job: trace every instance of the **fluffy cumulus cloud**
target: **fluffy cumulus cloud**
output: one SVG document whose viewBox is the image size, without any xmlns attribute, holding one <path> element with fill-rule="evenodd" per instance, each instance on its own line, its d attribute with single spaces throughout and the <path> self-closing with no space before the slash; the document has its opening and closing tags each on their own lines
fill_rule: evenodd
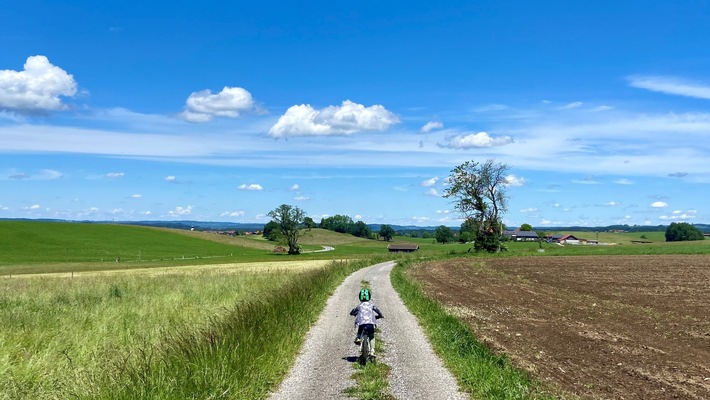
<svg viewBox="0 0 710 400">
<path fill-rule="evenodd" d="M 423 133 L 427 133 L 433 131 L 431 130 L 441 129 L 444 127 L 443 123 L 436 121 L 431 121 L 422 126 L 421 131 Z"/>
<path fill-rule="evenodd" d="M 662 220 L 675 221 L 684 221 L 696 218 L 697 214 L 697 210 L 691 210 L 685 211 L 679 210 L 675 210 L 669 215 L 664 215 L 658 218 Z"/>
<path fill-rule="evenodd" d="M 215 117 L 226 117 L 235 118 L 246 112 L 251 111 L 255 109 L 255 104 L 251 94 L 245 89 L 238 87 L 224 87 L 221 92 L 214 94 L 208 89 L 197 92 L 193 92 L 187 99 L 185 109 L 180 115 L 186 121 L 198 123 L 207 122 L 211 121 Z"/>
<path fill-rule="evenodd" d="M 168 215 L 172 217 L 177 217 L 184 216 L 192 214 L 193 205 L 189 205 L 186 207 L 177 206 L 174 210 L 169 210 Z"/>
<path fill-rule="evenodd" d="M 494 137 L 485 132 L 479 132 L 477 133 L 473 133 L 454 136 L 445 144 L 440 144 L 440 146 L 455 149 L 462 149 L 464 150 L 474 148 L 484 148 L 496 146 L 503 146 L 514 142 L 510 136 L 502 136 Z"/>
<path fill-rule="evenodd" d="M 439 177 L 433 177 L 433 178 L 425 180 L 421 182 L 421 186 L 428 187 L 430 187 L 435 186 L 439 179 Z"/>
<path fill-rule="evenodd" d="M 72 75 L 60 68 L 50 63 L 47 57 L 40 55 L 27 57 L 23 71 L 5 70 L 0 70 L 0 109 L 14 111 L 28 114 L 62 110 L 67 108 L 62 102 L 60 96 L 70 97 L 75 95 L 77 91 L 77 84 Z"/>
<path fill-rule="evenodd" d="M 663 208 L 668 207 L 668 204 L 666 202 L 660 201 L 656 201 L 650 205 L 650 207 L 655 208 Z"/>
<path fill-rule="evenodd" d="M 295 105 L 289 108 L 269 130 L 269 135 L 273 137 L 304 136 L 348 135 L 364 131 L 382 131 L 399 122 L 399 118 L 381 105 L 374 105 L 369 107 L 346 100 L 339 106 L 331 106 L 318 110 L 309 105 Z"/>
<path fill-rule="evenodd" d="M 259 191 L 263 190 L 263 187 L 261 185 L 257 184 L 252 184 L 246 185 L 248 184 L 243 184 L 239 186 L 240 191 L 241 190 L 250 191 Z"/>
<path fill-rule="evenodd" d="M 505 177 L 505 181 L 507 186 L 515 187 L 519 187 L 524 186 L 526 181 L 525 178 L 521 177 L 517 177 L 514 175 L 509 175 Z"/>
</svg>

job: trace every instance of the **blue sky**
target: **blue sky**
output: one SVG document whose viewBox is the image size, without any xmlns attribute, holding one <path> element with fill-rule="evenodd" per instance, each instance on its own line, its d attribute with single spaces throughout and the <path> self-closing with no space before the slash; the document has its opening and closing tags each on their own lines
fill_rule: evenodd
<svg viewBox="0 0 710 400">
<path fill-rule="evenodd" d="M 267 222 L 266 213 L 283 203 L 299 206 L 315 219 L 341 213 L 366 222 L 429 226 L 461 224 L 449 200 L 442 197 L 451 168 L 465 161 L 494 159 L 509 165 L 509 210 L 503 221 L 511 227 L 526 223 L 543 230 L 545 226 L 655 225 L 673 222 L 710 223 L 710 4 L 698 1 L 629 1 L 561 2 L 465 1 L 257 2 L 24 1 L 3 5 L 0 21 L 0 218 L 57 218 L 75 220 L 182 220 Z"/>
</svg>

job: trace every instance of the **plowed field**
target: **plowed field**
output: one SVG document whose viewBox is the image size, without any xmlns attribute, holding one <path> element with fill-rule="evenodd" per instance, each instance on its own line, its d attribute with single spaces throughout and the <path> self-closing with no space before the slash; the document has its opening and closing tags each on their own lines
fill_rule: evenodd
<svg viewBox="0 0 710 400">
<path fill-rule="evenodd" d="M 439 301 L 469 324 L 479 338 L 496 352 L 507 354 L 513 362 L 541 381 L 551 383 L 571 395 L 592 399 L 710 399 L 710 255 L 694 256 L 599 256 L 460 259 L 419 264 L 408 272 L 424 284 L 426 293 Z"/>
</svg>

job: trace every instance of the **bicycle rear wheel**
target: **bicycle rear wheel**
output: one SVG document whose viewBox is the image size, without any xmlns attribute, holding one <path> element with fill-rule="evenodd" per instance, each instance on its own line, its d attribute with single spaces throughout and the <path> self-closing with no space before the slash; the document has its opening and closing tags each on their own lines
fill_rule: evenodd
<svg viewBox="0 0 710 400">
<path fill-rule="evenodd" d="M 361 348 L 360 360 L 359 360 L 361 365 L 365 365 L 369 359 L 370 357 L 370 341 L 369 337 L 365 336 L 362 341 Z"/>
</svg>

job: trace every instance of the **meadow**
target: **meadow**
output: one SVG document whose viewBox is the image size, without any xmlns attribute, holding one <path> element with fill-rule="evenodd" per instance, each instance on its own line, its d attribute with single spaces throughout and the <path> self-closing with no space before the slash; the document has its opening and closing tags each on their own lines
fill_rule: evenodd
<svg viewBox="0 0 710 400">
<path fill-rule="evenodd" d="M 0 221 L 0 354 L 0 399 L 102 398 L 129 399 L 213 398 L 240 399 L 262 398 L 285 376 L 308 330 L 334 288 L 353 270 L 383 260 L 397 258 L 408 264 L 455 257 L 477 258 L 483 256 L 469 252 L 472 244 L 435 244 L 432 239 L 395 237 L 394 243 L 419 243 L 420 251 L 408 255 L 387 253 L 387 243 L 316 229 L 306 232 L 301 243 L 306 251 L 333 245 L 334 251 L 289 256 L 272 252 L 275 244 L 254 236 L 231 237 L 212 233 L 129 226 L 50 222 Z M 508 250 L 493 257 L 541 257 L 573 255 L 710 254 L 710 241 L 664 243 L 658 233 L 642 234 L 610 234 L 614 245 L 570 246 L 531 242 L 507 242 Z M 519 388 L 534 385 L 493 355 L 491 368 L 511 377 L 499 381 Z M 460 328 L 447 324 L 435 329 L 442 337 L 461 336 Z M 653 243 L 631 244 L 643 235 Z"/>
</svg>

